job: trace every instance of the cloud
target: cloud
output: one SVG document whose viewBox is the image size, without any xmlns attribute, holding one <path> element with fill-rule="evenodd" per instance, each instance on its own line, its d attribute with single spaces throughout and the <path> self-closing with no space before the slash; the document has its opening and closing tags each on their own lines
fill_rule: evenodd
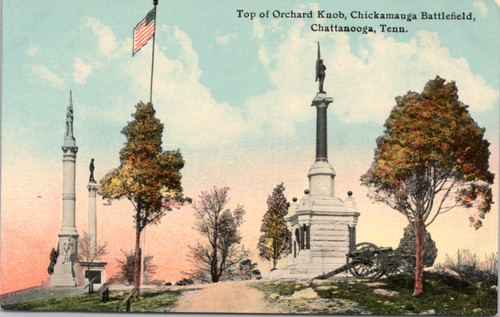
<svg viewBox="0 0 500 317">
<path fill-rule="evenodd" d="M 352 47 L 347 33 L 314 33 L 309 31 L 309 25 L 300 20 L 287 26 L 281 24 L 283 37 L 282 41 L 277 44 L 270 41 L 263 41 L 258 52 L 259 59 L 266 68 L 269 80 L 273 83 L 273 87 L 263 95 L 247 98 L 245 112 L 253 132 L 295 137 L 295 124 L 309 120 L 308 107 L 318 88 L 314 80 L 314 68 L 317 40 L 322 43 L 322 55 L 327 69 L 324 89 L 334 98 L 334 103 L 330 106 L 332 114 L 346 123 L 361 123 L 368 122 L 383 123 L 395 103 L 395 97 L 405 95 L 409 90 L 421 92 L 426 82 L 438 75 L 449 81 L 455 81 L 459 90 L 460 100 L 470 106 L 469 110 L 482 112 L 492 109 L 498 101 L 498 90 L 489 85 L 484 78 L 472 72 L 468 63 L 463 57 L 452 57 L 448 49 L 443 46 L 437 33 L 426 31 L 420 31 L 412 38 L 400 41 L 380 33 L 360 37 L 358 47 Z M 265 26 L 265 32 L 273 33 L 271 26 Z"/>
<path fill-rule="evenodd" d="M 109 26 L 103 24 L 99 21 L 93 18 L 87 17 L 85 26 L 92 28 L 93 32 L 98 38 L 98 42 L 99 44 L 98 49 L 100 53 L 109 58 L 111 54 L 118 46 L 117 42 L 112 30 Z"/>
<path fill-rule="evenodd" d="M 259 50 L 258 55 L 259 59 L 261 62 L 266 68 L 269 67 L 270 61 L 269 54 L 267 51 L 266 47 L 263 45 L 261 45 Z"/>
<path fill-rule="evenodd" d="M 373 122 L 382 125 L 395 103 L 395 97 L 405 95 L 409 90 L 421 92 L 426 82 L 438 75 L 449 81 L 456 80 L 461 100 L 474 111 L 486 111 L 493 108 L 498 99 L 498 92 L 479 75 L 473 73 L 465 59 L 453 57 L 434 32 L 420 31 L 411 39 L 397 40 L 383 34 L 366 35 L 360 38 L 357 47 L 351 47 L 349 36 L 345 33 L 310 33 L 309 25 L 300 19 L 287 25 L 269 22 L 258 36 L 266 37 L 266 32 L 272 34 L 281 27 L 280 41 L 259 41 L 257 54 L 270 83 L 268 90 L 259 95 L 248 97 L 242 105 L 217 102 L 208 87 L 200 83 L 202 71 L 199 66 L 199 57 L 188 35 L 176 26 L 159 26 L 158 32 L 169 41 L 168 57 L 156 46 L 153 100 L 159 118 L 165 123 L 168 142 L 195 149 L 231 145 L 247 137 L 295 138 L 297 125 L 315 118 L 310 109 L 311 102 L 318 87 L 314 77 L 314 68 L 318 40 L 322 45 L 322 53 L 327 69 L 324 89 L 335 99 L 330 108 L 330 114 L 347 123 L 360 123 Z M 127 100 L 149 100 L 151 54 L 139 54 L 130 62 L 129 51 L 131 39 L 127 39 L 114 51 L 115 59 L 113 69 L 117 69 L 126 84 Z M 117 120 L 126 120 L 130 114 L 115 106 L 107 112 Z M 82 67 L 81 80 L 85 80 L 85 71 L 90 72 L 90 66 L 76 59 L 74 64 Z"/>
<path fill-rule="evenodd" d="M 282 33 L 283 29 L 280 24 L 281 24 L 282 20 L 280 19 L 274 19 L 268 20 L 266 24 L 264 24 L 259 20 L 261 19 L 257 19 L 253 20 L 253 32 L 252 36 L 257 39 L 261 39 L 260 40 L 264 39 L 266 32 L 269 32 L 273 34 L 278 33 Z"/>
<path fill-rule="evenodd" d="M 477 1 L 473 3 L 473 6 L 478 9 L 481 15 L 481 16 L 485 17 L 487 14 L 488 10 L 484 2 L 482 1 Z"/>
<path fill-rule="evenodd" d="M 157 25 L 158 35 L 168 41 L 168 58 L 160 47 L 156 46 L 154 66 L 153 99 L 157 117 L 165 124 L 165 143 L 192 149 L 227 147 L 246 134 L 247 126 L 240 110 L 232 105 L 216 101 L 209 88 L 199 82 L 202 72 L 199 66 L 199 57 L 189 36 L 176 26 Z M 122 122 L 129 120 L 131 111 L 123 111 L 123 105 L 131 100 L 148 102 L 151 78 L 151 54 L 136 54 L 132 60 L 130 54 L 131 38 L 117 42 L 111 29 L 94 19 L 88 18 L 87 26 L 92 26 L 93 33 L 98 39 L 99 50 L 106 51 L 110 53 L 91 57 L 74 59 L 74 82 L 83 83 L 91 72 L 106 72 L 113 69 L 121 80 L 121 88 L 125 92 L 102 109 L 111 120 Z M 103 37 L 112 39 L 114 49 L 102 50 Z M 220 41 L 224 42 L 236 37 L 231 34 L 220 37 Z M 147 43 L 148 49 L 151 50 L 151 43 Z"/>
<path fill-rule="evenodd" d="M 216 36 L 216 43 L 224 45 L 228 45 L 230 40 L 237 37 L 236 36 L 236 35 L 232 33 L 224 36 L 222 36 L 218 34 Z"/>
<path fill-rule="evenodd" d="M 256 38 L 261 39 L 264 37 L 265 29 L 264 25 L 261 23 L 259 19 L 255 19 L 255 20 L 253 23 L 253 36 Z"/>
<path fill-rule="evenodd" d="M 74 67 L 73 78 L 74 82 L 78 84 L 85 84 L 86 82 L 86 78 L 91 74 L 93 67 L 94 66 L 85 63 L 82 58 L 77 57 L 74 61 L 73 66 Z"/>
<path fill-rule="evenodd" d="M 57 75 L 51 71 L 45 66 L 37 64 L 32 66 L 32 71 L 38 76 L 42 79 L 46 80 L 51 83 L 55 86 L 61 88 L 67 87 L 66 86 L 65 81 Z"/>
<path fill-rule="evenodd" d="M 214 99 L 210 90 L 199 82 L 202 72 L 199 66 L 199 58 L 192 46 L 192 42 L 188 35 L 177 27 L 162 28 L 162 37 L 171 39 L 169 45 L 169 52 L 177 54 L 176 58 L 167 57 L 161 50 L 155 51 L 155 71 L 153 94 L 153 103 L 157 112 L 157 116 L 166 126 L 165 136 L 169 140 L 165 142 L 175 144 L 183 148 L 188 147 L 197 149 L 211 147 L 227 146 L 234 143 L 236 139 L 244 133 L 245 125 L 240 111 L 226 103 L 219 103 Z M 149 97 L 150 73 L 144 69 L 150 69 L 151 57 L 147 54 L 140 54 L 135 57 L 133 62 L 125 64 L 121 70 L 123 74 L 131 84 L 131 90 L 136 96 L 137 100 L 144 99 L 144 95 Z"/>
<path fill-rule="evenodd" d="M 26 51 L 26 55 L 29 56 L 35 56 L 38 52 L 40 48 L 39 46 L 30 46 Z"/>
</svg>

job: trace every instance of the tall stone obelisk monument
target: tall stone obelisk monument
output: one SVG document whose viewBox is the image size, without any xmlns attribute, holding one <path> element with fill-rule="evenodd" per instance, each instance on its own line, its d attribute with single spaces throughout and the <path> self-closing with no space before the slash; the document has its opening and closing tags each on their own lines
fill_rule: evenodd
<svg viewBox="0 0 500 317">
<path fill-rule="evenodd" d="M 88 233 L 90 237 L 91 241 L 91 249 L 94 254 L 97 247 L 97 227 L 96 204 L 96 195 L 98 188 L 97 184 L 94 178 L 94 159 L 92 158 L 89 168 L 90 172 L 89 182 L 87 188 L 89 193 L 88 198 Z"/>
<path fill-rule="evenodd" d="M 66 115 L 66 130 L 62 147 L 63 155 L 63 180 L 62 203 L 62 223 L 60 231 L 58 235 L 59 239 L 57 249 L 59 254 L 54 268 L 54 272 L 51 277 L 50 285 L 55 286 L 77 286 L 75 265 L 78 261 L 77 249 L 79 236 L 76 229 L 75 222 L 75 205 L 76 197 L 75 192 L 76 154 L 78 150 L 73 133 L 73 123 L 74 119 L 72 99 L 72 95 L 70 90 L 70 97 Z"/>
<path fill-rule="evenodd" d="M 336 174 L 332 166 L 328 161 L 327 140 L 327 108 L 333 102 L 333 98 L 329 97 L 323 88 L 326 68 L 320 56 L 320 49 L 318 44 L 318 55 L 316 63 L 316 79 L 319 83 L 319 91 L 314 98 L 311 106 L 316 107 L 317 116 L 316 137 L 316 158 L 307 175 L 309 179 L 309 189 L 305 190 L 305 194 L 299 202 L 294 197 L 294 203 L 291 207 L 289 215 L 286 219 L 288 228 L 291 234 L 291 245 L 288 260 L 289 273 L 293 275 L 316 276 L 335 269 L 345 264 L 346 255 L 355 242 L 355 228 L 359 214 L 356 210 L 355 204 L 350 191 L 345 199 L 336 198 L 334 182 Z"/>
<path fill-rule="evenodd" d="M 89 181 L 87 186 L 88 192 L 88 237 L 84 237 L 90 239 L 90 258 L 85 259 L 92 262 L 80 262 L 80 264 L 83 268 L 84 272 L 85 283 L 91 281 L 93 282 L 97 288 L 105 282 L 105 270 L 106 262 L 101 262 L 98 256 L 99 250 L 96 250 L 100 247 L 97 241 L 97 224 L 96 201 L 96 194 L 98 191 L 98 185 L 94 178 L 94 160 L 92 157 L 89 167 L 90 172 Z"/>
</svg>

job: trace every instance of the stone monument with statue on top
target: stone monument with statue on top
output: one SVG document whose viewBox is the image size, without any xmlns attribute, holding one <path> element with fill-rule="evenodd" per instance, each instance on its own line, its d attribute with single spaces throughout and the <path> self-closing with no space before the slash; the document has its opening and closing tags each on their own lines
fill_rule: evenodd
<svg viewBox="0 0 500 317">
<path fill-rule="evenodd" d="M 89 167 L 90 175 L 87 187 L 88 191 L 88 220 L 87 224 L 88 232 L 88 236 L 84 238 L 91 240 L 86 242 L 90 244 L 85 246 L 89 250 L 83 250 L 84 255 L 83 256 L 79 263 L 83 271 L 83 284 L 86 284 L 92 281 L 95 287 L 98 287 L 105 283 L 106 279 L 105 270 L 107 263 L 101 261 L 99 252 L 102 246 L 98 244 L 97 235 L 97 224 L 96 201 L 96 195 L 98 191 L 98 185 L 94 178 L 94 171 L 95 169 L 94 160 L 92 157 Z"/>
<path fill-rule="evenodd" d="M 337 198 L 335 194 L 335 172 L 332 166 L 328 161 L 327 148 L 327 107 L 333 102 L 333 98 L 329 97 L 323 88 L 326 68 L 320 55 L 320 47 L 318 42 L 318 54 L 316 64 L 316 81 L 319 81 L 319 90 L 313 100 L 311 106 L 316 107 L 317 111 L 316 140 L 316 158 L 307 175 L 309 180 L 309 189 L 305 189 L 304 196 L 298 201 L 295 197 L 287 218 L 287 226 L 290 233 L 290 248 L 288 258 L 287 275 L 295 276 L 312 277 L 331 271 L 345 264 L 346 256 L 351 247 L 355 245 L 356 235 L 356 226 L 359 214 L 350 191 L 346 199 Z"/>
<path fill-rule="evenodd" d="M 66 129 L 62 148 L 63 152 L 63 180 L 62 203 L 62 224 L 58 235 L 59 239 L 56 252 L 57 256 L 53 265 L 53 272 L 50 279 L 50 286 L 77 286 L 77 280 L 75 267 L 78 261 L 78 235 L 75 222 L 75 202 L 76 198 L 75 191 L 76 161 L 76 156 L 78 149 L 73 132 L 73 122 L 74 118 L 73 111 L 72 95 L 70 90 L 70 97 L 66 115 Z"/>
<path fill-rule="evenodd" d="M 97 287 L 105 281 L 105 269 L 106 263 L 100 261 L 99 257 L 91 256 L 91 261 L 79 261 L 79 244 L 82 240 L 77 231 L 75 218 L 76 214 L 75 206 L 76 196 L 75 190 L 76 174 L 76 154 L 78 151 L 73 131 L 74 119 L 72 96 L 71 90 L 70 95 L 69 105 L 66 112 L 66 127 L 62 149 L 63 151 L 63 179 L 62 202 L 62 222 L 58 237 L 58 243 L 56 248 L 53 248 L 50 254 L 50 263 L 48 269 L 50 276 L 50 286 L 73 286 L 82 285 L 92 280 Z M 89 254 L 95 253 L 97 245 L 96 195 L 98 190 L 98 186 L 94 178 L 94 159 L 92 159 L 89 167 L 90 175 L 87 188 L 89 192 L 88 209 L 88 237 L 84 236 L 83 240 L 90 238 Z"/>
</svg>

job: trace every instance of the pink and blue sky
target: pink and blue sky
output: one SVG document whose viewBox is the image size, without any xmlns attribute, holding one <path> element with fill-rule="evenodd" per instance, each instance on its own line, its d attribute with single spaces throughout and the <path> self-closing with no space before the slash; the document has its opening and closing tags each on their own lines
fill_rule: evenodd
<svg viewBox="0 0 500 317">
<path fill-rule="evenodd" d="M 334 99 L 328 110 L 328 157 L 336 172 L 336 195 L 343 199 L 351 189 L 361 214 L 357 231 L 358 241 L 370 241 L 379 245 L 397 247 L 406 225 L 404 217 L 384 205 L 372 204 L 366 197 L 367 189 L 360 186 L 360 177 L 371 165 L 376 138 L 383 133 L 383 124 L 395 104 L 394 97 L 406 94 L 410 90 L 420 92 L 427 81 L 438 75 L 457 84 L 460 97 L 478 124 L 486 129 L 485 137 L 491 142 L 490 166 L 493 173 L 499 174 L 499 39 L 498 35 L 499 5 L 493 1 L 447 1 L 418 3 L 413 1 L 311 1 L 160 1 L 158 7 L 153 102 L 159 119 L 164 123 L 163 149 L 180 149 L 187 164 L 182 171 L 185 194 L 196 199 L 201 191 L 217 186 L 230 186 L 231 208 L 241 203 L 247 211 L 246 222 L 242 225 L 243 243 L 253 251 L 252 259 L 258 260 L 256 245 L 268 195 L 277 184 L 284 182 L 286 198 L 300 197 L 308 185 L 306 174 L 314 159 L 316 111 L 309 106 L 317 90 L 314 74 L 317 41 L 321 42 L 322 54 L 327 70 L 325 89 Z M 148 102 L 152 44 L 148 44 L 132 59 L 132 30 L 152 7 L 152 1 L 129 0 L 116 2 L 64 0 L 41 1 L 3 0 L 1 234 L 0 293 L 38 285 L 49 278 L 47 271 L 50 249 L 55 246 L 61 221 L 62 155 L 66 107 L 72 89 L 75 118 L 74 129 L 77 147 L 76 222 L 79 233 L 87 230 L 87 184 L 90 159 L 95 158 L 95 178 L 99 179 L 119 164 L 118 154 L 126 139 L 120 133 L 140 100 Z M 194 210 L 188 205 L 167 215 L 159 225 L 147 229 L 147 250 L 158 267 L 157 278 L 175 282 L 188 270 L 187 247 L 199 238 L 194 230 Z M 481 256 L 498 250 L 498 179 L 494 179 L 494 207 L 479 231 L 468 226 L 468 210 L 458 209 L 440 217 L 428 228 L 439 249 L 437 262 L 465 247 Z M 108 277 L 116 271 L 116 258 L 134 247 L 132 207 L 128 201 L 115 202 L 108 207 L 98 198 L 98 238 L 109 242 Z M 348 19 L 317 19 L 237 18 L 239 9 L 260 13 L 268 10 L 344 12 Z M 361 26 L 373 26 L 378 32 L 369 34 L 313 32 L 310 26 L 315 23 Z M 351 11 L 417 14 L 417 20 L 363 20 L 350 18 Z M 421 12 L 471 12 L 476 21 L 420 20 Z M 380 28 L 382 23 L 405 27 L 406 33 L 383 33 Z M 269 269 L 268 263 L 260 261 L 261 272 Z"/>
</svg>

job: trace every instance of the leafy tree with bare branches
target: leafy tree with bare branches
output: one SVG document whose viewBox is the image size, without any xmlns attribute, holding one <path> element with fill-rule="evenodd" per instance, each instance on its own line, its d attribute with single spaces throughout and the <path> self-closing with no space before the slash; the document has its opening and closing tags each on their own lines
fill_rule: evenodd
<svg viewBox="0 0 500 317">
<path fill-rule="evenodd" d="M 79 244 L 78 253 L 79 261 L 87 267 L 87 271 L 91 270 L 92 263 L 100 259 L 100 257 L 104 256 L 108 254 L 107 248 L 108 244 L 106 241 L 102 242 L 103 241 L 95 241 L 90 234 L 84 231 L 83 236 L 79 238 L 78 243 Z"/>
<path fill-rule="evenodd" d="M 472 226 L 476 229 L 481 228 L 482 220 L 490 210 L 493 202 L 491 188 L 494 176 L 489 170 L 489 142 L 483 138 L 485 129 L 479 127 L 469 114 L 467 106 L 458 100 L 458 90 L 454 82 L 447 83 L 438 76 L 426 84 L 422 93 L 408 92 L 405 96 L 396 98 L 396 104 L 385 124 L 384 134 L 377 139 L 374 161 L 366 174 L 361 177 L 362 184 L 371 188 L 369 196 L 376 201 L 385 203 L 405 216 L 416 236 L 416 262 L 414 296 L 422 295 L 423 290 L 424 228 L 428 226 L 440 215 L 460 206 L 474 209 L 469 218 Z"/>
<path fill-rule="evenodd" d="M 243 222 L 243 218 L 245 211 L 242 206 L 238 205 L 236 209 L 231 211 L 225 207 L 229 201 L 228 187 L 220 188 L 214 188 L 208 192 L 202 192 L 198 201 L 192 204 L 196 212 L 196 221 L 195 228 L 202 236 L 206 238 L 205 242 L 198 241 L 196 246 L 189 246 L 190 250 L 190 261 L 195 265 L 195 269 L 190 275 L 198 279 L 204 280 L 208 277 L 212 283 L 218 282 L 224 274 L 228 273 L 247 257 L 250 253 L 240 245 L 242 237 L 238 229 Z"/>
</svg>

